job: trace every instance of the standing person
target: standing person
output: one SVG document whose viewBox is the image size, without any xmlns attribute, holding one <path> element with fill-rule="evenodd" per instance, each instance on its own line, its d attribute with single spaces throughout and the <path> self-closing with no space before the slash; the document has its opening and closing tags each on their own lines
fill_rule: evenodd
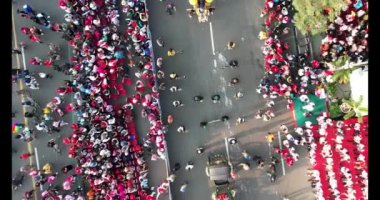
<svg viewBox="0 0 380 200">
<path fill-rule="evenodd" d="M 176 86 L 172 86 L 171 88 L 170 86 L 170 90 L 173 94 L 174 93 L 178 91 L 182 91 L 182 89 Z"/>
<path fill-rule="evenodd" d="M 31 156 L 33 155 L 28 152 L 24 152 L 26 153 L 22 153 L 20 156 L 20 157 L 22 160 L 26 160 Z"/>
<path fill-rule="evenodd" d="M 68 165 L 64 166 L 61 170 L 62 173 L 66 174 L 75 167 L 72 166 L 74 165 Z"/>
<path fill-rule="evenodd" d="M 55 152 L 60 153 L 60 150 L 58 145 L 55 140 L 56 139 L 51 139 L 50 141 L 49 139 L 47 146 L 54 149 Z"/>
<path fill-rule="evenodd" d="M 26 191 L 23 196 L 23 199 L 27 200 L 31 200 L 33 196 L 34 189 L 33 189 L 29 191 Z"/>
<path fill-rule="evenodd" d="M 266 136 L 265 136 L 268 143 L 271 144 L 273 141 L 275 137 L 273 133 L 269 132 L 268 132 Z"/>
<path fill-rule="evenodd" d="M 34 9 L 33 11 L 32 7 L 27 4 L 24 4 L 23 6 L 23 10 L 26 14 L 34 16 L 35 14 L 36 16 Z"/>
<path fill-rule="evenodd" d="M 181 167 L 180 163 L 175 163 L 173 168 L 172 171 L 173 172 L 178 171 Z"/>
<path fill-rule="evenodd" d="M 165 44 L 162 38 L 160 36 L 156 41 L 157 45 L 161 47 L 164 47 L 164 43 Z M 160 56 L 159 58 L 161 58 Z M 158 59 L 157 58 L 157 60 L 158 60 Z"/>
<path fill-rule="evenodd" d="M 188 171 L 190 171 L 192 168 L 193 170 L 194 164 L 192 161 L 189 161 L 186 166 L 185 169 Z"/>
<path fill-rule="evenodd" d="M 198 147 L 196 150 L 197 154 L 199 155 L 203 153 L 204 152 L 204 148 L 202 147 Z"/>
<path fill-rule="evenodd" d="M 236 43 L 232 41 L 229 41 L 226 46 L 228 50 L 231 50 L 235 48 L 236 47 Z"/>
<path fill-rule="evenodd" d="M 178 107 L 183 106 L 185 105 L 179 100 L 174 100 L 176 101 L 172 101 L 174 102 L 172 103 L 174 107 Z"/>
<path fill-rule="evenodd" d="M 186 181 L 181 185 L 180 190 L 180 192 L 185 192 L 188 185 L 187 181 Z"/>
<path fill-rule="evenodd" d="M 22 54 L 21 50 L 14 48 L 12 50 L 12 54 Z"/>
<path fill-rule="evenodd" d="M 176 11 L 176 7 L 175 6 L 172 2 L 168 2 L 166 6 L 166 12 L 170 15 L 174 14 L 172 13 Z"/>
</svg>

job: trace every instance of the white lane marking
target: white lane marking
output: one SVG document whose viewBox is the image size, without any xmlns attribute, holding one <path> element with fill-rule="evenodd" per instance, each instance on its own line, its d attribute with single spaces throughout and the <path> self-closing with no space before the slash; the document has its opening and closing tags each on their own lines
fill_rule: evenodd
<svg viewBox="0 0 380 200">
<path fill-rule="evenodd" d="M 225 144 L 227 156 L 229 165 L 230 165 L 231 169 L 232 172 L 233 170 L 233 166 L 230 159 L 229 150 L 228 145 L 228 141 L 227 137 L 223 138 L 225 139 Z"/>
<path fill-rule="evenodd" d="M 216 59 L 213 59 L 215 69 L 217 67 L 217 63 Z"/>
<path fill-rule="evenodd" d="M 232 106 L 232 102 L 227 96 L 226 92 L 226 88 L 227 82 L 223 76 L 220 76 L 220 77 L 222 84 L 221 83 L 222 88 L 221 89 L 224 95 L 225 102 L 224 100 L 224 102 L 226 107 L 228 107 Z"/>
<path fill-rule="evenodd" d="M 280 158 L 281 156 L 281 160 L 282 166 L 283 174 L 285 177 L 286 172 L 285 174 L 285 168 L 283 156 L 281 154 Z M 282 150 L 281 135 L 279 130 L 278 132 L 278 136 L 280 148 L 280 150 Z"/>
<path fill-rule="evenodd" d="M 36 161 L 37 169 L 40 170 L 40 167 L 38 155 L 38 151 L 36 147 L 34 148 L 35 152 L 35 157 Z M 40 188 L 40 190 L 43 191 L 43 187 L 41 183 Z"/>
<path fill-rule="evenodd" d="M 22 56 L 24 70 L 27 70 L 25 58 L 24 48 L 23 47 L 21 48 Z"/>
<path fill-rule="evenodd" d="M 212 52 L 214 56 L 215 54 L 214 38 L 213 33 L 212 22 L 209 23 L 210 27 L 210 32 L 211 38 L 211 42 Z"/>
</svg>

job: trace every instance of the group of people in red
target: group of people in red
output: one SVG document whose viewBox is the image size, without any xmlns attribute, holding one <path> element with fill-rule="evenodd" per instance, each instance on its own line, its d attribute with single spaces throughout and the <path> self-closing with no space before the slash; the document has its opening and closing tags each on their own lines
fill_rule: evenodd
<svg viewBox="0 0 380 200">
<path fill-rule="evenodd" d="M 312 165 L 312 169 L 308 170 L 309 180 L 316 193 L 316 197 L 321 200 L 328 199 L 368 199 L 368 118 L 364 117 L 363 122 L 359 124 L 358 119 L 351 119 L 343 121 L 336 121 L 326 118 L 318 118 L 318 125 L 312 126 L 312 133 L 314 138 L 309 153 L 310 161 Z"/>
</svg>

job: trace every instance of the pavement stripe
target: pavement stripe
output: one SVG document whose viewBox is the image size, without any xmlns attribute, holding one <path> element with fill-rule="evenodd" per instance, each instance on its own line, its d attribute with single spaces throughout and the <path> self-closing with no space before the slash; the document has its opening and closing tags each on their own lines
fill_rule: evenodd
<svg viewBox="0 0 380 200">
<path fill-rule="evenodd" d="M 35 157 L 36 161 L 37 169 L 40 170 L 40 167 L 38 155 L 38 151 L 36 147 L 34 148 L 35 152 Z M 41 183 L 40 187 L 41 193 L 43 189 L 43 185 Z"/>
<path fill-rule="evenodd" d="M 212 22 L 209 22 L 210 28 L 211 42 L 212 52 L 214 56 L 215 54 L 214 38 L 213 33 Z"/>
<path fill-rule="evenodd" d="M 12 21 L 14 46 L 16 48 L 18 48 L 18 38 L 17 38 L 15 22 L 14 17 L 14 9 L 12 4 Z M 24 115 L 26 111 L 26 108 L 23 106 L 22 105 L 24 124 L 26 126 L 28 126 L 28 120 Z M 35 186 L 35 182 L 33 178 L 32 179 L 32 185 L 34 192 L 34 199 L 37 200 L 37 192 Z M 16 54 L 17 69 L 21 69 L 20 63 L 20 59 L 18 54 Z M 28 151 L 31 155 L 33 152 L 31 142 L 27 142 Z M 20 91 L 24 89 L 23 83 L 20 79 L 19 82 Z M 33 165 L 33 160 L 30 156 L 29 160 L 29 164 L 32 165 Z M 26 99 L 24 94 L 21 95 L 22 101 L 24 101 Z M 25 59 L 24 61 L 23 59 L 24 69 L 26 69 Z M 22 50 L 22 55 L 24 55 L 24 50 L 22 47 L 21 52 Z"/>
<path fill-rule="evenodd" d="M 282 168 L 283 172 L 283 176 L 285 176 L 285 169 L 284 160 L 282 154 L 280 154 L 281 158 Z M 280 131 L 276 132 L 278 133 L 278 136 L 280 148 L 282 150 L 281 136 Z"/>
</svg>

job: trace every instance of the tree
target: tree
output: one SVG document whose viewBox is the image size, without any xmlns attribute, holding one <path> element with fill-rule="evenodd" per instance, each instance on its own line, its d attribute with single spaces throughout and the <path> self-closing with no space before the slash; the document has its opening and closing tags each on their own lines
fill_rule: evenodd
<svg viewBox="0 0 380 200">
<path fill-rule="evenodd" d="M 358 117 L 358 122 L 361 123 L 362 123 L 363 120 L 362 119 L 364 113 L 368 113 L 368 108 L 361 106 L 361 104 L 363 100 L 363 96 L 360 96 L 360 99 L 357 101 L 351 100 L 353 99 L 347 99 L 349 100 L 344 99 L 342 100 L 343 102 L 340 106 L 341 111 L 344 113 L 345 113 L 344 118 L 345 120 L 353 117 L 356 116 Z"/>
<path fill-rule="evenodd" d="M 347 4 L 344 0 L 293 0 L 293 5 L 297 12 L 296 12 L 294 17 L 296 26 L 302 34 L 310 33 L 312 35 L 318 34 L 326 31 L 329 22 L 333 21 L 339 14 L 343 6 Z"/>
</svg>

